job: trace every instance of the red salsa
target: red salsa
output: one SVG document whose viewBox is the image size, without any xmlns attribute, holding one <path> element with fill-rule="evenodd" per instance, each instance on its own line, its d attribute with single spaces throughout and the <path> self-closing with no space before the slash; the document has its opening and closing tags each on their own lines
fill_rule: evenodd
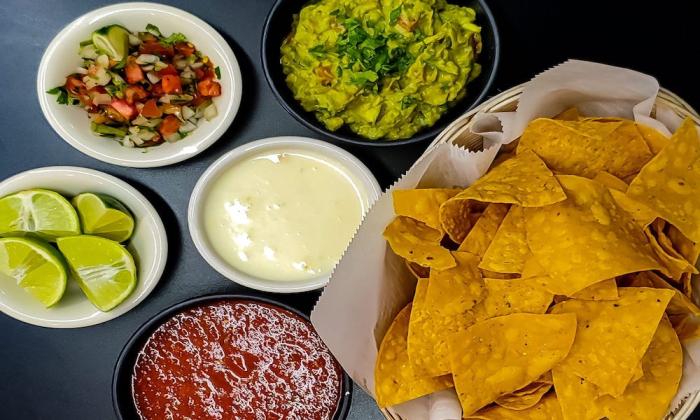
<svg viewBox="0 0 700 420">
<path fill-rule="evenodd" d="M 220 300 L 187 309 L 169 319 L 152 334 L 138 355 L 132 379 L 133 399 L 141 419 L 328 419 L 334 415 L 340 397 L 342 372 L 338 364 L 308 321 L 292 312 L 272 305 L 250 300 Z"/>
</svg>

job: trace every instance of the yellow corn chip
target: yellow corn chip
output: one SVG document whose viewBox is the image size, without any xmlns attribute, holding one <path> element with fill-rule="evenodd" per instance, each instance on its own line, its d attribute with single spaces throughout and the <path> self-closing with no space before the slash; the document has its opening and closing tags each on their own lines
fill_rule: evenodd
<svg viewBox="0 0 700 420">
<path fill-rule="evenodd" d="M 375 368 L 375 391 L 377 403 L 381 408 L 398 404 L 444 389 L 452 387 L 452 379 L 448 375 L 435 378 L 423 376 L 415 372 L 409 361 L 407 350 L 407 340 L 411 307 L 410 303 L 397 315 L 383 339 L 377 357 Z"/>
<path fill-rule="evenodd" d="M 402 216 L 398 216 L 386 227 L 383 235 L 394 252 L 409 262 L 413 262 L 425 267 L 440 269 L 445 269 L 456 266 L 456 263 L 448 250 L 440 246 L 440 242 L 442 238 L 441 232 L 413 219 Z"/>
<path fill-rule="evenodd" d="M 639 227 L 644 228 L 654 221 L 654 219 L 658 217 L 658 214 L 645 205 L 637 201 L 632 199 L 624 193 L 615 189 L 610 189 L 610 193 L 619 207 L 629 213 Z"/>
<path fill-rule="evenodd" d="M 471 420 L 475 419 L 484 420 L 559 420 L 563 419 L 560 405 L 554 393 L 550 393 L 545 396 L 533 407 L 523 410 L 517 411 L 494 405 L 487 407 L 470 416 L 466 416 L 466 420 Z"/>
<path fill-rule="evenodd" d="M 667 224 L 666 229 L 666 235 L 672 246 L 684 259 L 694 266 L 697 264 L 698 258 L 700 255 L 700 244 L 694 242 L 690 240 L 684 235 L 673 225 Z"/>
<path fill-rule="evenodd" d="M 596 385 L 603 394 L 609 394 L 615 397 L 621 396 L 634 375 L 635 369 L 647 348 L 670 300 L 673 296 L 673 292 L 668 290 L 645 288 L 618 288 L 620 298 L 615 301 L 594 301 L 568 300 L 558 304 L 552 308 L 552 313 L 576 313 L 578 325 L 575 341 L 568 356 L 558 366 L 570 374 L 574 374 Z"/>
<path fill-rule="evenodd" d="M 393 200 L 394 211 L 397 216 L 406 216 L 422 222 L 428 226 L 441 231 L 441 225 L 439 219 L 439 208 L 441 204 L 461 191 L 461 189 L 411 189 L 409 190 L 394 190 L 392 194 Z"/>
<path fill-rule="evenodd" d="M 462 316 L 482 299 L 485 292 L 482 277 L 477 267 L 478 257 L 470 253 L 457 251 L 452 253 L 458 265 L 446 270 L 431 270 L 427 293 L 427 304 L 438 307 L 442 313 L 448 316 Z"/>
<path fill-rule="evenodd" d="M 680 341 L 683 343 L 694 341 L 700 337 L 700 317 L 689 314 L 680 314 L 678 315 L 669 315 L 673 327 Z"/>
<path fill-rule="evenodd" d="M 624 181 L 617 177 L 605 171 L 601 171 L 592 179 L 606 186 L 611 189 L 615 189 L 624 193 L 627 190 L 628 186 Z"/>
<path fill-rule="evenodd" d="M 527 278 L 531 277 L 547 275 L 546 271 L 540 264 L 532 253 L 530 253 L 525 261 L 521 274 L 522 278 Z"/>
<path fill-rule="evenodd" d="M 543 267 L 549 273 L 551 280 L 547 287 L 553 293 L 569 296 L 597 282 L 628 273 L 661 268 L 642 231 L 629 214 L 621 209 L 613 199 L 608 188 L 592 180 L 575 176 L 557 176 L 569 198 L 563 202 L 541 208 L 525 210 L 528 246 L 539 262 L 546 261 Z"/>
<path fill-rule="evenodd" d="M 504 279 L 514 279 L 521 278 L 522 276 L 518 274 L 512 273 L 501 273 L 493 272 L 486 270 L 480 269 L 483 278 Z"/>
<path fill-rule="evenodd" d="M 683 355 L 679 340 L 667 319 L 663 318 L 660 322 L 642 360 L 644 376 L 629 385 L 623 394 L 617 398 L 607 395 L 600 396 L 600 389 L 594 384 L 577 376 L 563 365 L 554 368 L 553 373 L 555 390 L 560 402 L 565 420 L 632 419 L 662 419 L 678 389 L 682 371 Z"/>
<path fill-rule="evenodd" d="M 475 323 L 464 332 L 452 335 L 449 342 L 450 354 L 450 362 L 453 378 L 464 416 L 468 416 L 501 396 L 521 388 L 535 380 L 562 360 L 570 350 L 576 330 L 576 317 L 571 314 L 557 315 L 513 314 Z"/>
<path fill-rule="evenodd" d="M 578 121 L 581 117 L 579 113 L 577 108 L 573 107 L 572 107 L 565 110 L 552 118 L 555 120 L 574 121 Z"/>
<path fill-rule="evenodd" d="M 563 201 L 566 197 L 555 177 L 540 158 L 532 152 L 518 154 L 513 158 L 505 161 L 493 168 L 461 193 L 444 203 L 442 207 L 448 207 L 452 202 L 462 200 L 472 200 L 489 203 L 506 203 L 515 204 L 525 207 L 539 207 Z"/>
<path fill-rule="evenodd" d="M 640 171 L 639 175 L 633 180 L 628 189 L 627 195 L 659 213 L 661 217 L 673 225 L 688 238 L 694 242 L 700 242 L 700 140 L 696 126 L 691 119 L 687 118 L 682 125 L 673 135 L 669 145 L 662 149 L 660 153 Z"/>
<path fill-rule="evenodd" d="M 683 258 L 673 247 L 670 240 L 664 232 L 665 221 L 658 218 L 643 230 L 648 239 L 651 247 L 658 259 L 663 265 L 665 269 L 663 272 L 675 281 L 680 281 L 684 273 L 690 273 L 694 274 L 698 272 L 694 266 Z"/>
<path fill-rule="evenodd" d="M 465 316 L 452 317 L 443 315 L 437 306 L 429 304 L 426 300 L 429 280 L 420 278 L 417 283 L 408 330 L 408 357 L 416 373 L 431 377 L 435 377 L 448 374 L 450 371 L 447 338 L 452 334 L 464 330 L 473 323 L 472 318 Z"/>
<path fill-rule="evenodd" d="M 619 297 L 617 285 L 615 279 L 608 279 L 591 285 L 577 292 L 571 297 L 575 299 L 586 300 L 617 300 Z"/>
<path fill-rule="evenodd" d="M 554 385 L 546 383 L 536 382 L 525 387 L 529 388 L 528 392 L 521 392 L 517 395 L 514 393 L 508 394 L 498 397 L 494 402 L 500 406 L 512 410 L 521 411 L 535 406 L 552 387 Z"/>
<path fill-rule="evenodd" d="M 700 316 L 700 308 L 685 295 L 671 285 L 665 280 L 653 272 L 641 272 L 634 275 L 628 285 L 632 287 L 649 287 L 674 291 L 674 294 L 669 303 L 666 309 L 666 313 L 671 316 L 676 315 L 691 315 Z"/>
<path fill-rule="evenodd" d="M 651 127 L 641 124 L 637 123 L 636 125 L 643 138 L 649 147 L 651 151 L 654 155 L 658 154 L 662 149 L 670 143 L 670 139 L 663 134 L 657 130 Z"/>
<path fill-rule="evenodd" d="M 510 314 L 519 313 L 525 313 L 544 314 L 547 310 L 552 301 L 553 295 L 546 290 L 543 286 L 540 278 L 536 277 L 531 278 L 506 280 L 496 279 L 484 279 L 486 290 L 486 296 L 474 309 L 474 313 L 477 321 Z"/>
<path fill-rule="evenodd" d="M 480 257 L 482 257 L 491 243 L 500 225 L 508 212 L 509 204 L 494 203 L 490 203 L 473 226 L 462 243 L 461 243 L 457 251 L 462 251 L 469 252 Z"/>
<path fill-rule="evenodd" d="M 502 273 L 520 273 L 530 253 L 527 243 L 525 231 L 525 221 L 522 207 L 513 205 L 499 227 L 491 243 L 487 249 L 479 266 L 480 269 Z"/>
<path fill-rule="evenodd" d="M 592 178 L 601 171 L 606 171 L 619 178 L 638 172 L 652 157 L 651 151 L 632 121 L 623 120 L 610 122 L 589 120 L 581 121 L 561 121 L 541 118 L 530 122 L 521 137 L 517 149 L 518 155 L 532 149 L 554 172 Z"/>
<path fill-rule="evenodd" d="M 451 240 L 456 243 L 461 244 L 472 227 L 472 218 L 471 216 L 474 211 L 475 202 L 468 200 L 455 200 L 454 197 L 441 205 L 439 211 L 439 217 L 442 228 Z"/>
</svg>

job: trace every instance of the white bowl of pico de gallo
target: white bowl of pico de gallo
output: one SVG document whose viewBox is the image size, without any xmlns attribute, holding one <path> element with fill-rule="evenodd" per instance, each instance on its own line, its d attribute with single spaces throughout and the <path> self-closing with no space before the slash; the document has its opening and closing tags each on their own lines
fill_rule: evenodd
<svg viewBox="0 0 700 420">
<path fill-rule="evenodd" d="M 37 80 L 37 92 L 42 110 L 49 123 L 61 138 L 80 151 L 99 160 L 121 166 L 138 167 L 159 167 L 182 161 L 200 153 L 221 137 L 231 124 L 239 108 L 242 92 L 241 72 L 233 51 L 221 35 L 201 19 L 174 7 L 151 3 L 124 3 L 98 9 L 81 16 L 62 30 L 48 46 L 40 63 Z"/>
</svg>

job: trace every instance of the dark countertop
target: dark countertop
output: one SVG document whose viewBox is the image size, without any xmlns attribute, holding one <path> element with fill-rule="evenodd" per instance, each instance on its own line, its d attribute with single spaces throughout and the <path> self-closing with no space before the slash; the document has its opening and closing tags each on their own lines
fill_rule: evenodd
<svg viewBox="0 0 700 420">
<path fill-rule="evenodd" d="M 165 1 L 205 19 L 229 40 L 241 65 L 245 84 L 242 107 L 231 128 L 215 145 L 197 157 L 175 166 L 151 169 L 132 169 L 109 165 L 83 155 L 58 137 L 44 120 L 36 96 L 36 70 L 45 47 L 61 28 L 83 13 L 110 3 L 102 0 L 69 0 L 55 1 L 3 0 L 0 5 L 0 67 L 4 73 L 0 78 L 0 180 L 27 169 L 53 165 L 86 166 L 118 176 L 140 189 L 160 212 L 168 232 L 170 249 L 167 267 L 158 287 L 143 304 L 121 317 L 101 325 L 81 329 L 65 330 L 40 328 L 0 315 L 0 418 L 11 420 L 50 419 L 114 419 L 111 401 L 112 370 L 118 354 L 128 337 L 146 320 L 164 308 L 191 297 L 214 293 L 233 292 L 243 289 L 220 276 L 201 259 L 187 232 L 186 211 L 190 192 L 204 169 L 223 153 L 248 141 L 278 135 L 316 136 L 285 113 L 272 94 L 263 77 L 259 55 L 260 30 L 273 0 L 198 1 Z M 634 1 L 586 2 L 488 0 L 499 25 L 502 42 L 501 66 L 491 95 L 503 91 L 568 58 L 588 59 L 632 68 L 656 76 L 662 85 L 678 94 L 695 107 L 700 106 L 700 91 L 697 87 L 697 72 L 686 30 L 695 26 L 688 1 L 669 1 L 651 8 Z M 364 161 L 385 187 L 409 167 L 428 144 L 396 148 L 345 147 Z M 371 399 L 358 390 L 355 394 L 349 419 L 378 419 L 382 417 Z M 303 294 L 274 297 L 308 312 L 318 293 Z"/>
</svg>

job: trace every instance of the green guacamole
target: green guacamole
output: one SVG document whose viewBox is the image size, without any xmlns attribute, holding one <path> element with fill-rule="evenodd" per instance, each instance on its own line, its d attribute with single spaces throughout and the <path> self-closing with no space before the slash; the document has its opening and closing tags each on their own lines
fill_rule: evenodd
<svg viewBox="0 0 700 420">
<path fill-rule="evenodd" d="M 345 125 L 364 138 L 393 140 L 409 138 L 422 129 L 432 126 L 446 110 L 465 95 L 467 83 L 480 74 L 480 66 L 476 63 L 481 47 L 480 27 L 475 24 L 475 10 L 450 4 L 443 0 L 318 0 L 306 5 L 294 19 L 292 31 L 281 46 L 281 61 L 288 85 L 305 110 L 313 113 L 332 132 Z"/>
</svg>

